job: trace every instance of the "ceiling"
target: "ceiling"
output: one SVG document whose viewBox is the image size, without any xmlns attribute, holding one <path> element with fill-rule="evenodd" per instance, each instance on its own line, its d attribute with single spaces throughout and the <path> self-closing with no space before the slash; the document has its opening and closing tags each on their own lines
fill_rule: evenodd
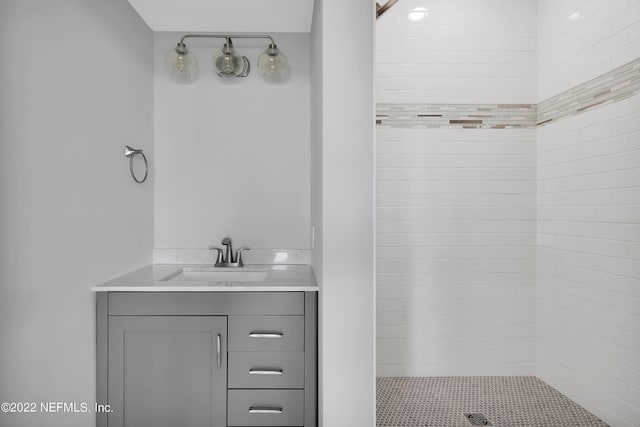
<svg viewBox="0 0 640 427">
<path fill-rule="evenodd" d="M 129 2 L 153 31 L 205 32 L 310 32 L 311 26 L 314 0 L 129 0 Z"/>
</svg>

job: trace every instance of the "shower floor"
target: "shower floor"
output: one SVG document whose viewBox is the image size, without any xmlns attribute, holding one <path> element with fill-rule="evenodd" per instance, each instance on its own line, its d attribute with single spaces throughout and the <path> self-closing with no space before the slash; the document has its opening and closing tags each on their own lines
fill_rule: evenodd
<svg viewBox="0 0 640 427">
<path fill-rule="evenodd" d="M 605 423 L 565 396 L 536 377 L 526 376 L 514 376 L 510 377 L 439 377 L 417 378 L 381 377 L 377 378 L 377 427 L 427 426 L 432 427 L 468 427 L 474 425 L 466 419 L 464 414 L 473 413 L 481 413 L 496 427 L 607 427 Z"/>
</svg>

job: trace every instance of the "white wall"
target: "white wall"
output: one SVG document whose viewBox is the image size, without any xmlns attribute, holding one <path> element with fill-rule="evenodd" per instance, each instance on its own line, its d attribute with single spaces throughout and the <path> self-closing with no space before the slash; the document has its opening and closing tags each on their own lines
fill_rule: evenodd
<svg viewBox="0 0 640 427">
<path fill-rule="evenodd" d="M 535 264 L 536 168 L 535 129 L 419 129 L 377 128 L 377 331 L 378 376 L 498 375 L 532 375 L 535 371 Z M 377 24 L 377 101 L 400 103 L 535 103 L 535 79 L 536 1 L 487 0 L 425 1 L 398 2 Z M 429 18 L 422 24 L 410 24 L 406 13 L 418 5 L 429 9 Z"/>
<path fill-rule="evenodd" d="M 538 102 L 548 98 L 638 58 L 640 51 L 640 2 L 636 0 L 570 0 L 566 1 L 548 0 L 539 0 L 538 42 Z"/>
<path fill-rule="evenodd" d="M 122 154 L 125 143 L 145 150 L 153 168 L 152 113 L 152 34 L 125 0 L 99 1 L 33 1 L 3 0 L 0 4 L 0 50 L 13 53 L 0 63 L 0 270 L 0 402 L 95 402 L 95 303 L 90 287 L 108 278 L 150 263 L 153 233 L 153 176 L 143 185 L 136 185 L 129 176 L 128 161 Z M 0 414 L 1 426 L 94 426 L 95 414 Z"/>
<path fill-rule="evenodd" d="M 154 33 L 154 114 L 156 179 L 155 190 L 155 248 L 204 248 L 211 244 L 218 244 L 224 236 L 233 237 L 235 247 L 242 245 L 257 248 L 310 249 L 310 38 L 308 34 L 274 34 L 277 44 L 288 57 L 292 76 L 285 84 L 270 84 L 260 77 L 256 64 L 257 55 L 267 46 L 263 40 L 233 40 L 236 50 L 250 59 L 253 70 L 247 78 L 226 81 L 213 74 L 211 61 L 215 50 L 221 47 L 221 40 L 186 40 L 200 62 L 200 78 L 192 85 L 177 85 L 169 79 L 164 68 L 164 54 L 176 44 L 182 33 Z"/>
<path fill-rule="evenodd" d="M 320 224 L 318 245 L 314 250 L 314 269 L 319 279 L 319 348 L 320 378 L 319 383 L 320 425 L 327 427 L 375 426 L 374 299 L 375 286 L 374 271 L 374 100 L 374 10 L 371 1 L 316 0 L 312 38 L 314 71 L 312 80 L 316 86 L 313 92 L 314 130 L 313 151 L 322 157 L 313 159 L 313 188 L 322 192 L 312 198 L 314 224 Z M 348 64 L 349 73 L 334 64 Z"/>
<path fill-rule="evenodd" d="M 640 190 L 640 94 L 627 99 L 538 128 L 538 153 L 537 376 L 567 395 L 614 427 L 640 426 L 640 281 Z M 550 33 L 540 38 L 540 77 L 541 97 L 551 96 L 640 56 L 638 45 L 638 30 L 640 23 L 640 1 L 574 1 L 569 10 L 553 1 L 540 1 L 540 28 L 549 28 Z M 568 12 L 581 11 L 582 20 L 571 21 Z"/>
<path fill-rule="evenodd" d="M 514 0 L 403 0 L 396 4 L 376 22 L 376 96 L 379 103 L 535 103 L 536 71 L 536 0 Z M 429 10 L 428 20 L 415 23 L 408 20 L 408 12 L 417 7 L 425 7 Z"/>
<path fill-rule="evenodd" d="M 314 0 L 313 22 L 311 35 L 311 119 L 310 128 L 311 146 L 310 179 L 311 191 L 310 216 L 312 228 L 312 263 L 317 282 L 322 284 L 323 222 L 323 118 L 323 75 L 322 71 L 323 49 L 323 37 L 322 0 Z"/>
</svg>

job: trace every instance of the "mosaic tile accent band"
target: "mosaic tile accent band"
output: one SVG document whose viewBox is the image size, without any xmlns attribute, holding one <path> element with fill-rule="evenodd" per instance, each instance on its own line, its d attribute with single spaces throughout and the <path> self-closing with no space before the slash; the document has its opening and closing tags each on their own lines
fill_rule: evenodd
<svg viewBox="0 0 640 427">
<path fill-rule="evenodd" d="M 477 129 L 481 128 L 494 129 L 529 128 L 535 128 L 537 123 L 537 109 L 535 104 L 378 104 L 376 122 L 378 126 L 387 127 L 410 128 L 414 127 L 425 128 L 466 128 Z"/>
<path fill-rule="evenodd" d="M 638 59 L 582 84 L 548 99 L 538 104 L 538 125 L 542 125 L 595 108 L 620 101 L 640 93 L 640 57 Z"/>
<path fill-rule="evenodd" d="M 434 104 L 377 104 L 376 123 L 378 127 L 405 128 L 458 128 L 481 129 L 501 129 L 534 128 L 602 106 L 620 101 L 640 93 L 640 58 L 544 101 L 539 104 Z"/>
</svg>

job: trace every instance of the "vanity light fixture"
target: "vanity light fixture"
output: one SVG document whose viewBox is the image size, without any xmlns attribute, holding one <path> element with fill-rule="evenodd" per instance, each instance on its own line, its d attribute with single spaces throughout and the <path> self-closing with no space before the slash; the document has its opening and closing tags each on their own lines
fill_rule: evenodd
<svg viewBox="0 0 640 427">
<path fill-rule="evenodd" d="M 186 46 L 185 39 L 190 38 L 221 38 L 225 40 L 222 48 L 217 51 L 213 58 L 213 70 L 218 76 L 226 78 L 237 77 L 246 77 L 250 71 L 250 63 L 247 57 L 239 55 L 234 49 L 232 39 L 244 38 L 259 39 L 269 39 L 269 45 L 259 56 L 257 60 L 258 68 L 266 80 L 273 81 L 280 81 L 286 77 L 288 69 L 288 59 L 278 48 L 273 38 L 269 35 L 237 34 L 233 35 L 215 34 L 188 34 L 181 37 L 175 48 L 170 49 L 165 56 L 165 64 L 168 74 L 174 81 L 182 83 L 190 83 L 196 80 L 199 70 L 198 62 L 194 55 Z"/>
</svg>

